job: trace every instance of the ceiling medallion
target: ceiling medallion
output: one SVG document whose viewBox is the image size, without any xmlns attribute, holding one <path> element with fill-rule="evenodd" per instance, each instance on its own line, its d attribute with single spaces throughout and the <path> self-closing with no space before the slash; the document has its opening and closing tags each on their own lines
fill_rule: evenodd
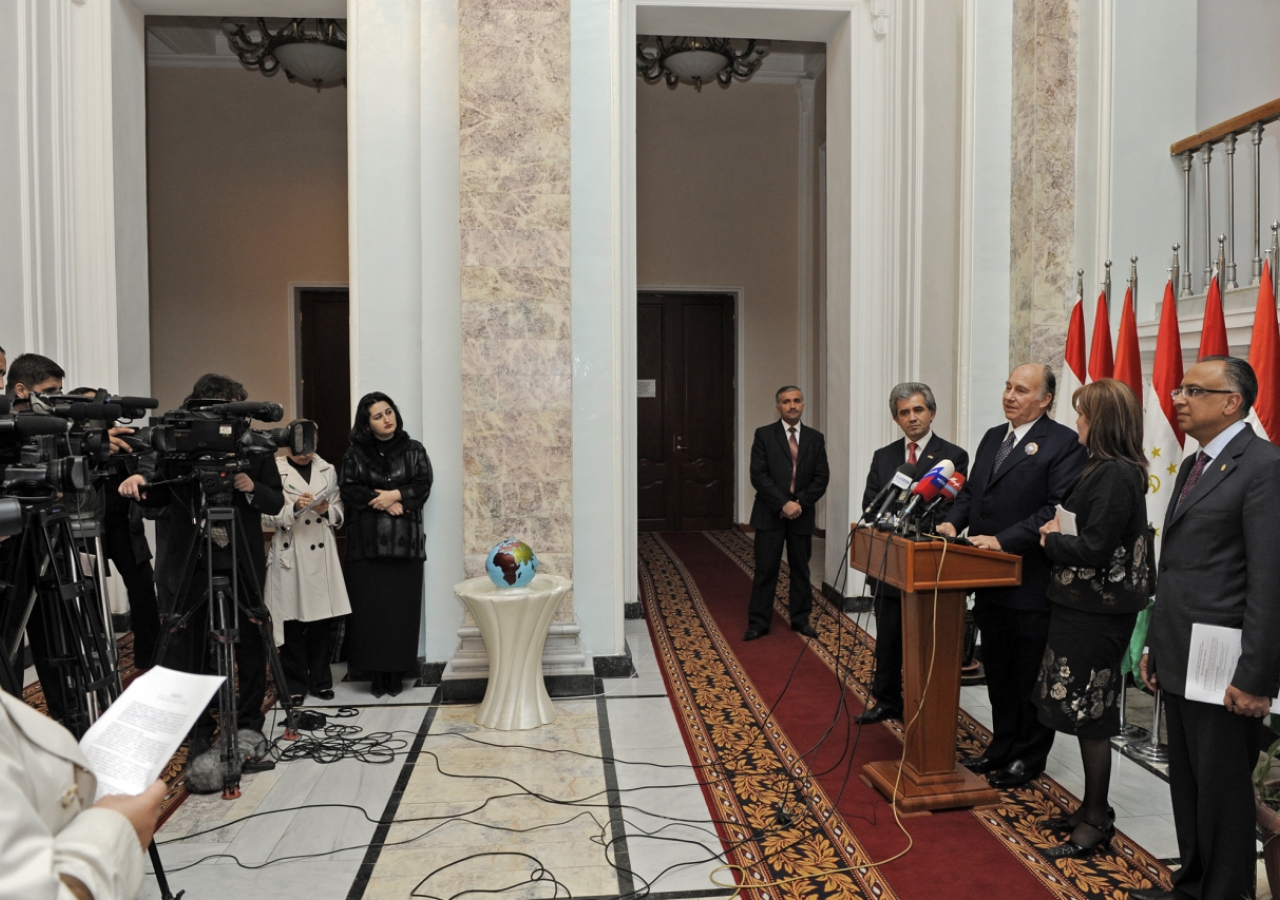
<svg viewBox="0 0 1280 900">
<path fill-rule="evenodd" d="M 724 38 L 694 37 L 642 37 L 637 43 L 637 72 L 646 82 L 652 84 L 664 79 L 673 90 L 679 82 L 692 83 L 698 92 L 704 84 L 714 79 L 727 88 L 735 77 L 746 80 L 759 68 L 770 47 L 769 42 L 750 39 L 743 41 Z"/>
<path fill-rule="evenodd" d="M 346 64 L 346 36 L 343 20 L 290 18 L 276 33 L 271 31 L 265 18 L 252 19 L 223 18 L 222 28 L 229 45 L 244 65 L 256 68 L 269 77 L 282 67 L 290 80 L 320 89 L 345 84 Z"/>
</svg>

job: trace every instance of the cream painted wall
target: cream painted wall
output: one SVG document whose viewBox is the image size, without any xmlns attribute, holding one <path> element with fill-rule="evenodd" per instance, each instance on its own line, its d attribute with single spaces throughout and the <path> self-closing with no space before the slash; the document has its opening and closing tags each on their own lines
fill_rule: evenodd
<svg viewBox="0 0 1280 900">
<path fill-rule="evenodd" d="M 317 92 L 284 80 L 235 69 L 149 66 L 147 74 L 147 130 L 150 257 L 152 391 L 165 410 L 176 406 L 201 374 L 214 370 L 242 380 L 252 398 L 283 403 L 292 418 L 294 370 L 291 360 L 290 283 L 347 283 L 348 255 L 346 89 Z"/>
<path fill-rule="evenodd" d="M 685 84 L 674 90 L 637 81 L 637 282 L 642 286 L 734 286 L 743 288 L 743 321 L 739 327 L 744 384 L 739 385 L 744 422 L 738 423 L 737 434 L 746 436 L 736 451 L 739 506 L 748 474 L 751 432 L 777 418 L 773 396 L 778 387 L 795 381 L 808 388 L 797 369 L 798 198 L 800 97 L 796 85 L 736 83 L 726 90 L 714 85 L 697 92 Z M 750 508 L 736 510 L 739 522 L 748 519 Z"/>
</svg>

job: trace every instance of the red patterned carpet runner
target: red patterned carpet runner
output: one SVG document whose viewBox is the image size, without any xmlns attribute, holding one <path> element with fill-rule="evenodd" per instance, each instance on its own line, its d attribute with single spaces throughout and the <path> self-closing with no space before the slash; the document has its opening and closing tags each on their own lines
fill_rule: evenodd
<svg viewBox="0 0 1280 900">
<path fill-rule="evenodd" d="M 641 592 L 655 648 L 676 712 L 731 863 L 742 867 L 742 896 L 756 900 L 826 900 L 830 898 L 900 898 L 904 900 L 992 900 L 996 898 L 1062 898 L 1066 900 L 1122 900 L 1131 889 L 1169 885 L 1167 868 L 1121 833 L 1108 851 L 1085 860 L 1049 863 L 1037 852 L 1062 840 L 1039 824 L 1074 808 L 1079 802 L 1047 776 L 1003 794 L 998 807 L 940 812 L 901 820 L 915 844 L 902 858 L 878 867 L 868 865 L 897 855 L 909 845 L 886 801 L 858 778 L 865 762 L 902 757 L 900 722 L 858 728 L 851 718 L 862 711 L 872 666 L 873 639 L 814 592 L 813 624 L 820 636 L 809 643 L 788 629 L 786 567 L 780 579 L 772 633 L 757 641 L 743 643 L 752 567 L 752 540 L 736 531 L 640 535 Z M 977 754 L 991 735 L 963 711 L 957 723 L 961 754 Z"/>
</svg>

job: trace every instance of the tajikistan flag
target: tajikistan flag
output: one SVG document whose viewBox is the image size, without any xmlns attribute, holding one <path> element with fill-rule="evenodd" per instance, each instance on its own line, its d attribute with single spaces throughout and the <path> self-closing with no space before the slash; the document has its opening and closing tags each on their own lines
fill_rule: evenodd
<svg viewBox="0 0 1280 900">
<path fill-rule="evenodd" d="M 1149 463 L 1149 490 L 1146 498 L 1149 522 L 1156 528 L 1156 551 L 1160 545 L 1166 509 L 1171 499 L 1183 453 L 1185 438 L 1178 425 L 1170 392 L 1182 382 L 1183 370 L 1176 304 L 1171 284 L 1167 283 L 1162 306 L 1152 378 L 1144 404 L 1144 447 Z"/>
</svg>

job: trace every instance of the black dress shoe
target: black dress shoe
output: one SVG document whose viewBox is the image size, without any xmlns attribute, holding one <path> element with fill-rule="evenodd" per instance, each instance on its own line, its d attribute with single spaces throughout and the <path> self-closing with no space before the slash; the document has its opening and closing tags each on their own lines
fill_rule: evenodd
<svg viewBox="0 0 1280 900">
<path fill-rule="evenodd" d="M 854 718 L 857 724 L 874 724 L 889 719 L 902 719 L 902 711 L 886 704 L 881 703 Z"/>
<path fill-rule="evenodd" d="M 401 693 L 403 681 L 401 675 L 395 674 L 390 679 L 386 686 L 387 694 L 391 696 L 397 696 Z"/>
<path fill-rule="evenodd" d="M 960 764 L 976 774 L 984 774 L 1002 768 L 1003 764 L 999 761 L 985 755 L 969 758 L 961 760 Z"/>
<path fill-rule="evenodd" d="M 1088 858 L 1098 851 L 1108 849 L 1115 834 L 1114 821 L 1102 828 L 1087 822 L 1081 822 L 1073 832 L 1083 828 L 1089 837 L 1083 839 L 1089 843 L 1083 844 L 1071 840 L 1052 848 L 1042 851 L 1042 855 L 1049 860 Z"/>
<path fill-rule="evenodd" d="M 769 633 L 769 628 L 761 628 L 751 627 L 745 632 L 743 639 L 745 641 L 752 641 L 761 638 Z"/>
<path fill-rule="evenodd" d="M 1013 788 L 1026 784 L 1038 776 L 1041 772 L 1030 770 L 1022 760 L 1016 760 L 1003 768 L 989 775 L 988 780 L 993 786 L 1001 788 Z"/>
<path fill-rule="evenodd" d="M 335 692 L 331 689 L 326 689 L 314 692 L 314 696 L 325 701 L 333 700 L 335 696 Z"/>
<path fill-rule="evenodd" d="M 818 633 L 809 622 L 805 622 L 791 625 L 791 630 L 807 637 L 814 638 L 818 637 Z"/>
<path fill-rule="evenodd" d="M 292 706 L 299 706 L 303 704 L 306 698 L 304 693 L 290 694 L 290 701 Z"/>
<path fill-rule="evenodd" d="M 383 697 L 386 693 L 386 689 L 385 685 L 386 679 L 385 673 L 379 672 L 373 672 L 371 678 L 371 683 L 370 688 L 372 696 L 379 698 Z"/>
<path fill-rule="evenodd" d="M 1046 820 L 1043 827 L 1049 830 L 1070 833 L 1075 828 L 1078 823 L 1072 823 L 1070 816 Z M 1108 817 L 1112 822 L 1115 818 L 1115 813 L 1114 808 L 1108 807 Z"/>
</svg>

